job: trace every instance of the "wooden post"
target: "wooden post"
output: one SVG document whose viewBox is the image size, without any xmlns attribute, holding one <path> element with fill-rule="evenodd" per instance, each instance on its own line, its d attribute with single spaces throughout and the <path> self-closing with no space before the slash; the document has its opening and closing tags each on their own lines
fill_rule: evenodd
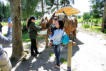
<svg viewBox="0 0 106 71">
<path fill-rule="evenodd" d="M 68 62 L 67 65 L 67 71 L 71 71 L 71 63 L 72 51 L 72 39 L 68 44 L 68 51 L 67 62 Z"/>
<path fill-rule="evenodd" d="M 47 48 L 48 46 L 48 33 L 45 37 L 46 45 Z"/>
</svg>

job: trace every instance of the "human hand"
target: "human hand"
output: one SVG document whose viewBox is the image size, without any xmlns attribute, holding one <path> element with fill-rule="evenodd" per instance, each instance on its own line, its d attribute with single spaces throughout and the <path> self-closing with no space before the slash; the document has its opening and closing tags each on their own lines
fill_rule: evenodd
<svg viewBox="0 0 106 71">
<path fill-rule="evenodd" d="M 50 46 L 54 45 L 52 44 L 54 43 L 50 42 Z"/>
</svg>

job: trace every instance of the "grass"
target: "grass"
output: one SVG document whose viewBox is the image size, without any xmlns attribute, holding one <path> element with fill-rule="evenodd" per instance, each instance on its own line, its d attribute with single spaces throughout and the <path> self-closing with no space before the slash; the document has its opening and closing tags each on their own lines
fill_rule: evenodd
<svg viewBox="0 0 106 71">
<path fill-rule="evenodd" d="M 3 26 L 8 26 L 8 22 L 0 22 Z M 21 21 L 22 26 L 23 25 L 26 25 L 26 21 Z"/>
<path fill-rule="evenodd" d="M 3 26 L 8 26 L 8 22 L 0 22 Z"/>
<path fill-rule="evenodd" d="M 90 27 L 90 29 L 95 31 L 96 32 L 101 32 L 102 27 L 100 26 L 94 26 Z"/>
<path fill-rule="evenodd" d="M 81 27 L 87 28 L 85 29 L 90 28 L 90 25 L 89 24 L 85 24 Z"/>
<path fill-rule="evenodd" d="M 54 53 L 51 53 L 50 56 L 54 56 Z"/>
<path fill-rule="evenodd" d="M 23 32 L 22 35 L 23 42 L 29 42 L 30 41 L 29 34 L 27 32 Z M 38 36 L 37 39 L 40 40 L 44 39 L 44 37 L 40 36 Z"/>
<path fill-rule="evenodd" d="M 29 42 L 30 40 L 28 33 L 23 32 L 22 35 L 23 42 Z"/>
<path fill-rule="evenodd" d="M 82 28 L 89 29 L 94 32 L 96 32 L 103 33 L 101 31 L 102 27 L 100 26 L 95 26 L 93 25 L 92 27 L 87 25 L 84 25 L 80 27 Z M 106 29 L 105 29 L 103 34 L 106 34 Z"/>
<path fill-rule="evenodd" d="M 67 64 L 67 60 L 63 58 L 60 59 L 61 63 L 65 64 L 66 62 Z"/>
<path fill-rule="evenodd" d="M 60 62 L 64 64 L 67 63 L 67 60 L 63 58 L 62 59 L 61 57 Z M 55 55 L 56 54 L 52 53 L 50 55 L 51 57 Z"/>
</svg>

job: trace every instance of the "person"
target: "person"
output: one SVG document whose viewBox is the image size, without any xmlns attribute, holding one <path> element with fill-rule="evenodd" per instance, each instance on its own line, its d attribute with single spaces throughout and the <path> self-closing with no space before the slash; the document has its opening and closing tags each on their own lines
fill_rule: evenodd
<svg viewBox="0 0 106 71">
<path fill-rule="evenodd" d="M 52 32 L 49 36 L 50 40 L 52 40 L 50 43 L 50 45 L 52 45 L 54 49 L 54 51 L 56 58 L 56 66 L 55 67 L 59 69 L 60 67 L 60 55 L 61 41 L 62 37 L 64 32 L 63 29 L 64 24 L 63 21 L 58 21 L 58 19 L 55 23 L 56 25 L 56 29 L 55 29 L 53 34 Z"/>
<path fill-rule="evenodd" d="M 1 23 L 0 24 L 0 31 L 2 34 L 2 27 L 3 27 Z"/>
<path fill-rule="evenodd" d="M 31 16 L 28 20 L 27 25 L 29 36 L 31 40 L 31 56 L 35 56 L 36 58 L 37 54 L 41 54 L 38 52 L 36 41 L 37 33 L 37 31 L 39 31 L 43 29 L 35 25 L 35 17 Z"/>
<path fill-rule="evenodd" d="M 3 36 L 1 32 L 0 35 L 0 46 L 1 44 L 0 49 L 0 70 L 3 71 L 11 71 L 11 69 L 12 67 L 9 59 L 6 52 L 4 50 L 2 45 L 8 45 L 12 43 L 12 31 L 11 33 L 9 29 L 8 32 L 9 30 L 8 37 Z M 12 25 L 10 25 L 9 28 L 12 28 Z M 0 27 L 0 29 L 1 29 L 1 28 Z"/>
<path fill-rule="evenodd" d="M 52 34 L 51 35 L 55 34 L 54 33 L 55 28 L 56 30 L 56 23 L 58 19 L 56 18 L 58 17 L 54 17 L 53 20 L 53 24 L 50 25 L 51 30 L 50 28 Z"/>
<path fill-rule="evenodd" d="M 10 26 L 12 25 L 11 17 L 8 18 L 8 31 L 6 36 L 8 37 L 9 33 L 13 32 L 12 31 L 12 27 L 9 27 Z"/>
</svg>

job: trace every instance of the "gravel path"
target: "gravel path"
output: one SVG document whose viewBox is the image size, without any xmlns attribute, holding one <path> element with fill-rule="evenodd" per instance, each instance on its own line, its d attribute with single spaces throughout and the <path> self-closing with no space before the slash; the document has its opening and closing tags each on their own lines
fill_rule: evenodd
<svg viewBox="0 0 106 71">
<path fill-rule="evenodd" d="M 73 48 L 72 54 L 73 52 L 72 61 L 72 71 L 106 71 L 106 55 L 105 57 L 106 53 L 106 41 L 103 36 L 104 35 L 92 33 L 85 31 L 81 30 L 81 28 L 77 29 L 79 30 L 77 34 L 77 38 L 76 43 L 77 41 L 78 46 L 74 47 Z M 55 69 L 54 67 L 55 61 L 54 56 L 51 56 L 52 52 L 53 54 L 53 49 L 51 48 L 46 48 L 45 50 L 45 42 L 43 41 L 41 41 L 39 47 L 39 51 L 40 51 L 43 53 L 39 55 L 38 58 L 34 58 L 30 57 L 31 58 L 27 61 L 22 62 L 18 63 L 14 68 L 13 66 L 13 71 L 66 71 L 67 69 L 67 65 L 66 63 L 62 63 L 61 65 L 61 69 L 59 70 Z M 62 58 L 67 59 L 67 48 L 63 48 L 62 51 Z M 28 43 L 26 46 L 29 45 Z"/>
</svg>

